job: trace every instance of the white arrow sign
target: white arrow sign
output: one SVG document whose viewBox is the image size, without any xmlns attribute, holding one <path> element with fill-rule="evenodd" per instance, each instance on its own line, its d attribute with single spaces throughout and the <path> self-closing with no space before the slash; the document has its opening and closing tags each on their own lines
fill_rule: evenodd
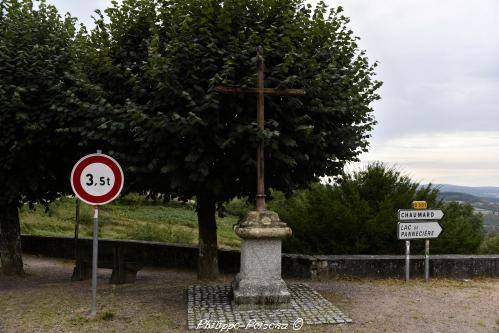
<svg viewBox="0 0 499 333">
<path fill-rule="evenodd" d="M 425 210 L 404 210 L 402 209 L 398 211 L 399 220 L 402 221 L 428 220 L 441 220 L 444 215 L 444 214 L 441 209 Z"/>
<path fill-rule="evenodd" d="M 425 239 L 430 239 L 437 238 L 443 230 L 438 222 L 399 222 L 397 235 L 399 240 Z"/>
</svg>

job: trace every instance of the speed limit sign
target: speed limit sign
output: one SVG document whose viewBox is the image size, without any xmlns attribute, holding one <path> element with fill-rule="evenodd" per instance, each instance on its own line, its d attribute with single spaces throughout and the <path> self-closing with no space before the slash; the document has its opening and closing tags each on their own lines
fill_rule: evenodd
<svg viewBox="0 0 499 333">
<path fill-rule="evenodd" d="M 87 155 L 80 159 L 75 165 L 71 173 L 71 185 L 74 192 L 78 198 L 87 203 L 93 205 L 103 205 L 112 201 L 119 195 L 123 187 L 124 177 L 123 172 L 119 164 L 112 157 L 100 153 Z"/>
</svg>

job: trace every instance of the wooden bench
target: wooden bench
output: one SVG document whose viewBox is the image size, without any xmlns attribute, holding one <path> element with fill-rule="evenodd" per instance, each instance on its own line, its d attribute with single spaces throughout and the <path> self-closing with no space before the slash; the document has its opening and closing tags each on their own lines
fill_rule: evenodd
<svg viewBox="0 0 499 333">
<path fill-rule="evenodd" d="M 98 268 L 103 268 L 112 269 L 112 274 L 109 283 L 116 284 L 133 283 L 136 279 L 137 272 L 143 267 L 141 255 L 136 246 L 120 244 L 112 241 L 99 241 L 98 260 Z M 92 242 L 79 242 L 77 247 L 76 256 L 76 262 L 71 281 L 79 281 L 91 279 L 92 265 Z"/>
</svg>

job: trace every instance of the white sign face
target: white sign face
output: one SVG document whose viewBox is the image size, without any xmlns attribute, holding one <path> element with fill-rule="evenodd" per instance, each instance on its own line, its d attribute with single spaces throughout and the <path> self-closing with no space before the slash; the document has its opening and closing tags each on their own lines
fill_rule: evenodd
<svg viewBox="0 0 499 333">
<path fill-rule="evenodd" d="M 439 209 L 436 209 L 432 210 L 399 210 L 398 212 L 399 220 L 402 221 L 426 220 L 441 220 L 444 215 L 444 213 Z"/>
<path fill-rule="evenodd" d="M 397 235 L 400 240 L 425 239 L 430 239 L 437 238 L 443 230 L 438 222 L 399 222 Z"/>
<path fill-rule="evenodd" d="M 94 163 L 85 167 L 82 172 L 80 176 L 80 183 L 85 191 L 86 192 L 94 196 L 101 196 L 107 194 L 112 188 L 115 182 L 115 178 L 112 169 L 108 166 L 102 163 Z"/>
</svg>

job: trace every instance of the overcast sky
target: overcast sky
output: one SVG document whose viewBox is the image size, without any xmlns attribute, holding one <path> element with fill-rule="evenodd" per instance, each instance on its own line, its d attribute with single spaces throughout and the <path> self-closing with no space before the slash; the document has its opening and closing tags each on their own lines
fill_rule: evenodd
<svg viewBox="0 0 499 333">
<path fill-rule="evenodd" d="M 378 76 L 384 83 L 380 92 L 382 100 L 375 104 L 375 114 L 378 124 L 374 131 L 370 152 L 361 157 L 362 161 L 381 160 L 398 166 L 417 180 L 424 182 L 445 183 L 474 186 L 479 185 L 499 185 L 499 38 L 494 37 L 499 30 L 499 0 L 466 1 L 462 0 L 386 0 L 380 1 L 358 0 L 341 0 L 333 3 L 340 3 L 351 20 L 351 28 L 361 39 L 361 48 L 366 49 L 369 58 L 380 62 Z"/>
<path fill-rule="evenodd" d="M 366 50 L 369 58 L 380 63 L 377 71 L 378 77 L 384 84 L 380 91 L 381 100 L 374 104 L 375 114 L 378 124 L 374 129 L 369 153 L 360 156 L 363 163 L 379 160 L 398 167 L 417 181 L 475 186 L 487 185 L 499 187 L 499 37 L 499 0 L 470 1 L 466 0 L 385 0 L 381 1 L 363 0 L 328 0 L 327 4 L 344 7 L 346 16 L 351 17 L 350 28 L 361 38 L 360 47 Z M 92 25 L 90 17 L 95 8 L 104 9 L 111 0 L 87 0 L 83 1 L 47 0 L 57 6 L 62 13 L 68 11 L 87 25 Z M 353 164 L 350 169 L 359 167 Z"/>
</svg>

